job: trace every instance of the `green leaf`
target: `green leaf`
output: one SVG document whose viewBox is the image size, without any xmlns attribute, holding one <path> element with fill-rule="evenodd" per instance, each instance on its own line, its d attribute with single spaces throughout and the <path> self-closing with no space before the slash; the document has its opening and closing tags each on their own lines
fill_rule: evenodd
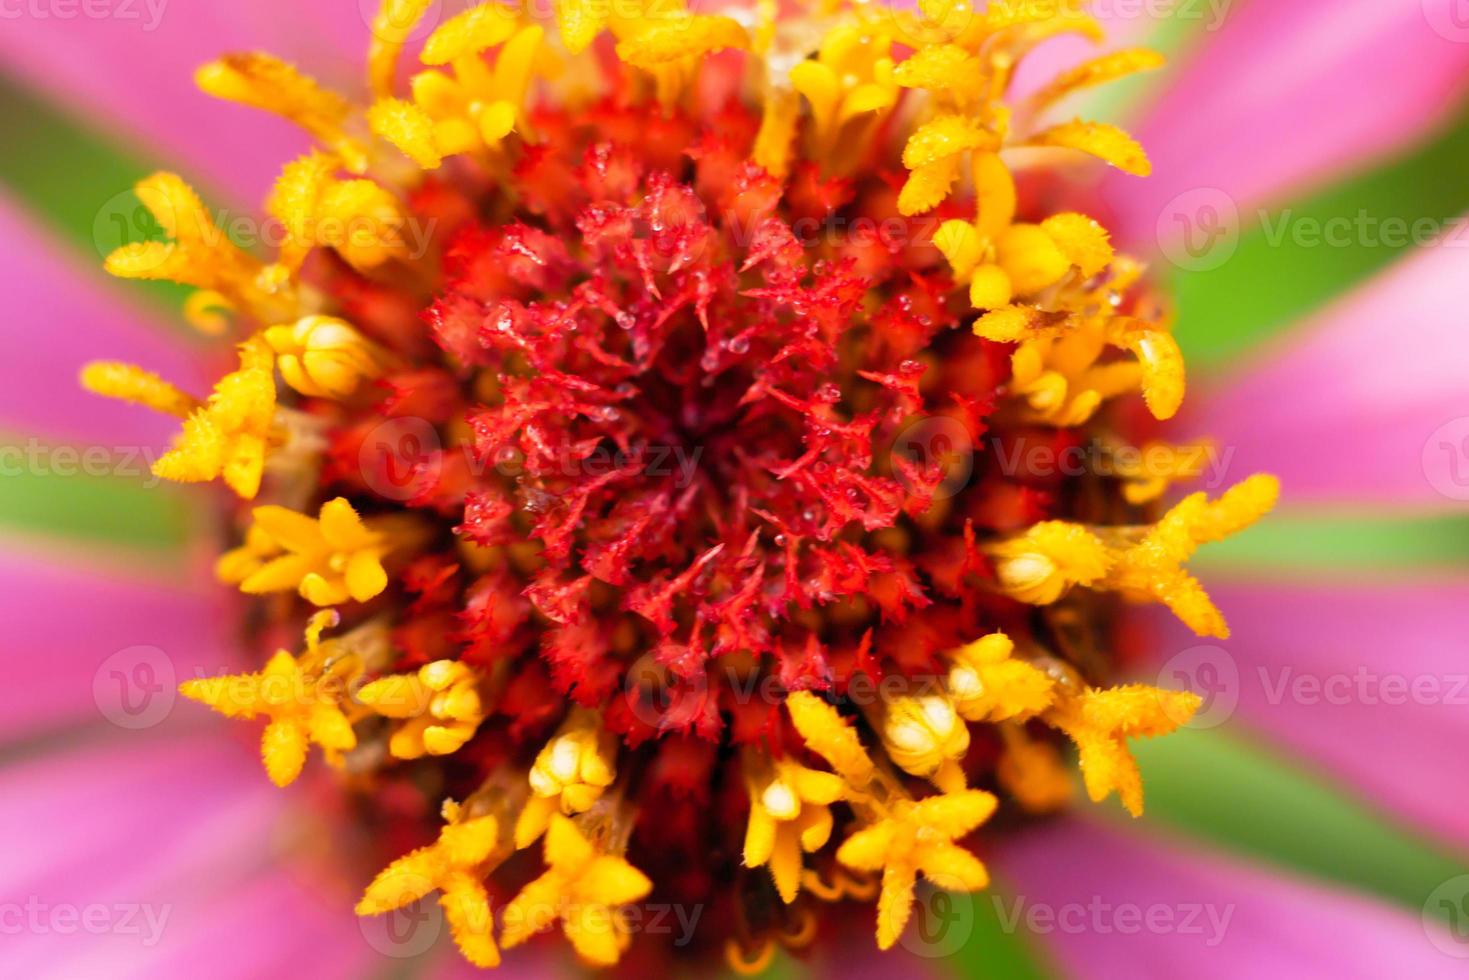
<svg viewBox="0 0 1469 980">
<path fill-rule="evenodd" d="M 97 277 L 106 276 L 100 267 L 107 254 L 121 243 L 159 237 L 149 232 L 154 223 L 131 189 L 136 182 L 160 167 L 122 147 L 56 108 L 31 91 L 0 75 L 0 132 L 4 132 L 8 151 L 0 154 L 0 184 L 77 249 L 84 262 L 95 264 Z M 187 330 L 178 312 L 190 289 L 168 282 L 137 282 L 132 287 L 155 304 L 161 324 Z"/>
<path fill-rule="evenodd" d="M 1404 828 L 1312 770 L 1225 728 L 1203 731 L 1184 729 L 1165 738 L 1135 741 L 1131 744 L 1143 771 L 1147 797 L 1147 820 L 1166 824 L 1230 850 L 1380 896 L 1418 911 L 1433 890 L 1447 879 L 1469 871 L 1464 859 Z"/>
<path fill-rule="evenodd" d="M 1371 570 L 1375 572 L 1437 568 L 1469 568 L 1469 515 L 1457 514 L 1429 517 L 1334 513 L 1316 516 L 1300 514 L 1274 513 L 1244 533 L 1204 547 L 1190 564 L 1197 570 L 1243 566 L 1283 571 L 1344 572 Z"/>
<path fill-rule="evenodd" d="M 1241 218 L 1245 228 L 1235 253 L 1217 269 L 1190 272 L 1160 263 L 1159 269 L 1168 270 L 1179 310 L 1177 336 L 1191 367 L 1220 363 L 1291 326 L 1328 301 L 1387 267 L 1411 248 L 1415 223 L 1440 235 L 1453 234 L 1457 217 L 1469 210 L 1469 181 L 1463 180 L 1463 161 L 1469 158 L 1469 115 L 1466 111 L 1434 139 L 1394 161 L 1301 200 Z"/>
<path fill-rule="evenodd" d="M 185 489 L 158 483 L 149 473 L 145 459 L 114 456 L 105 461 L 85 447 L 49 445 L 22 437 L 0 437 L 5 470 L 0 482 L 0 529 L 36 536 L 159 551 L 182 552 L 185 543 L 198 527 L 198 509 Z"/>
</svg>

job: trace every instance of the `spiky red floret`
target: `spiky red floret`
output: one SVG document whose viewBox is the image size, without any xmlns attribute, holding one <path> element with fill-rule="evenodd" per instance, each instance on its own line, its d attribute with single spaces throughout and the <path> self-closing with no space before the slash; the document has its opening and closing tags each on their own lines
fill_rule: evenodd
<svg viewBox="0 0 1469 980">
<path fill-rule="evenodd" d="M 444 433 L 445 447 L 408 462 L 355 427 L 337 437 L 335 475 L 351 480 L 353 465 L 396 479 L 408 504 L 454 517 L 453 534 L 479 549 L 520 549 L 518 558 L 466 582 L 452 637 L 479 663 L 536 654 L 558 693 L 608 711 L 609 724 L 633 743 L 673 731 L 714 738 L 736 714 L 735 738 L 755 738 L 766 730 L 725 693 L 731 678 L 755 669 L 772 674 L 784 690 L 842 688 L 853 670 L 931 670 L 933 652 L 973 631 L 976 613 L 957 580 L 982 568 L 976 550 L 951 553 L 966 520 L 993 526 L 992 514 L 955 512 L 942 525 L 916 526 L 911 517 L 930 513 L 943 468 L 893 451 L 896 437 L 918 421 L 942 414 L 978 440 L 1003 377 L 1003 359 L 964 330 L 938 252 L 922 243 L 922 224 L 897 217 L 888 182 L 829 179 L 804 164 L 784 183 L 747 162 L 756 122 L 736 105 L 701 127 L 682 116 L 606 103 L 576 117 L 542 110 L 535 121 L 544 140 L 523 157 L 515 173 L 517 211 L 469 222 L 443 187 L 421 195 L 437 213 L 455 216 L 456 230 L 446 252 L 446 285 L 422 317 L 444 360 L 390 376 L 381 414 L 422 418 Z M 418 657 L 441 647 L 410 624 L 398 637 Z M 857 234 L 860 218 L 886 234 Z"/>
</svg>

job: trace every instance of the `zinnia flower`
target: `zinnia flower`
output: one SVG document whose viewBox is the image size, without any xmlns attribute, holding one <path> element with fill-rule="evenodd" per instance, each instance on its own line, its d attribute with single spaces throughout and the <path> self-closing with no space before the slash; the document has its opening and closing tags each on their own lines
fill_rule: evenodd
<svg viewBox="0 0 1469 980">
<path fill-rule="evenodd" d="M 85 388 L 177 419 L 174 445 L 151 466 L 161 480 L 226 486 L 234 519 L 212 571 L 241 601 L 189 610 L 195 626 L 230 617 L 234 656 L 192 658 L 179 692 L 252 730 L 268 780 L 299 797 L 287 813 L 216 760 L 212 739 L 152 745 L 137 765 L 108 766 L 130 835 L 195 835 L 226 852 L 267 818 L 290 830 L 293 852 L 320 838 L 383 864 L 356 882 L 356 914 L 370 919 L 433 896 L 464 959 L 492 968 L 538 934 L 560 932 L 585 964 L 667 970 L 686 957 L 757 971 L 782 950 L 822 955 L 860 920 L 886 951 L 902 940 L 920 882 L 964 893 L 988 888 L 991 854 L 1018 880 L 1060 874 L 1059 894 L 1121 902 L 1188 904 L 1195 892 L 1247 906 L 1245 930 L 1312 904 L 1323 921 L 1359 923 L 1346 950 L 1383 947 L 1400 926 L 1308 889 L 1198 862 L 1180 879 L 1146 847 L 1068 819 L 1020 831 L 1069 803 L 1073 758 L 1087 797 L 1141 815 L 1146 797 L 1132 741 L 1172 733 L 1200 709 L 1200 695 L 1131 681 L 1123 605 L 1157 604 L 1196 636 L 1227 640 L 1233 617 L 1186 567 L 1195 553 L 1246 528 L 1275 505 L 1277 479 L 1260 473 L 1211 492 L 1178 493 L 1261 412 L 1301 413 L 1311 370 L 1336 370 L 1341 336 L 1296 350 L 1196 415 L 1202 435 L 1167 442 L 1186 388 L 1167 295 L 1096 217 L 1127 221 L 1126 198 L 1083 183 L 1087 156 L 1141 180 L 1153 169 L 1141 145 L 1115 125 L 1054 114 L 1076 92 L 1162 64 L 1143 48 L 1105 54 L 1028 82 L 1045 41 L 1102 32 L 1075 3 L 1039 2 L 777 11 L 772 4 L 695 14 L 679 6 L 558 3 L 553 24 L 493 2 L 417 30 L 429 4 L 389 0 L 375 18 L 365 88 L 348 97 L 267 53 L 224 55 L 195 74 L 206 93 L 285 116 L 315 143 L 283 166 L 266 203 L 279 248 L 266 257 L 236 245 L 183 177 L 160 171 L 135 189 L 163 236 L 118 247 L 105 263 L 115 276 L 185 283 L 188 320 L 233 354 L 211 378 L 169 357 L 93 361 L 81 371 Z M 358 967 L 334 956 L 351 901 L 333 918 L 273 871 L 197 921 L 194 936 L 151 973 L 207 958 L 226 917 L 289 922 L 260 962 Z M 1354 349 L 1394 348 L 1381 326 L 1398 293 L 1347 315 Z M 175 787 L 180 771 L 216 781 L 169 802 L 170 826 L 155 826 L 146 774 Z M 1350 770 L 1345 733 L 1285 724 L 1279 732 Z M 85 807 L 96 760 L 69 782 L 48 771 L 47 809 Z M 678 944 L 636 914 L 656 905 L 704 911 Z M 119 593 L 113 636 L 178 616 Z M 1060 955 L 1083 973 L 1094 954 L 1069 935 Z M 41 582 L 33 616 L 65 617 L 49 587 Z M 158 665 L 150 653 L 121 652 L 128 670 Z M 1410 410 L 1455 389 L 1418 386 Z M 1311 417 L 1309 450 L 1316 456 L 1329 424 Z M 1112 957 L 1111 930 L 1082 930 Z M 1291 477 L 1300 459 L 1260 456 Z M 1442 829 L 1452 814 L 1417 804 Z M 418 68 L 400 70 L 419 34 Z"/>
</svg>

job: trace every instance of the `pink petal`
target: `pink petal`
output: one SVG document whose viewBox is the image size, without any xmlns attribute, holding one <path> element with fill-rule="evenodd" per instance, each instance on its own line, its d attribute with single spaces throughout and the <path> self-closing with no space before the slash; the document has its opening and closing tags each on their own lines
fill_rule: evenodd
<svg viewBox="0 0 1469 980">
<path fill-rule="evenodd" d="M 1144 181 L 1119 175 L 1111 185 L 1117 210 L 1133 240 L 1151 240 L 1171 200 L 1188 191 L 1207 187 L 1222 191 L 1244 209 L 1388 155 L 1454 111 L 1469 79 L 1469 43 L 1449 31 L 1435 31 L 1425 7 L 1447 7 L 1453 0 L 1294 0 L 1229 4 L 1220 29 L 1207 35 L 1197 55 L 1180 66 L 1137 133 L 1154 161 L 1154 176 Z"/>
<path fill-rule="evenodd" d="M 50 437 L 81 440 L 116 451 L 129 447 L 162 450 L 179 427 L 177 421 L 140 408 L 125 406 L 81 390 L 77 377 L 82 364 L 91 359 L 123 359 L 137 362 L 198 393 L 206 387 L 197 358 L 190 357 L 180 338 L 170 338 L 167 326 L 150 321 L 134 303 L 125 284 L 110 282 L 100 268 L 101 257 L 69 254 L 14 203 L 0 196 L 0 261 L 5 269 L 8 292 L 6 316 L 0 319 L 0 357 L 6 365 L 5 385 L 0 385 L 0 428 L 43 433 Z"/>
<path fill-rule="evenodd" d="M 10 854 L 0 877 L 0 888 L 7 892 L 41 891 L 56 899 L 67 887 L 86 892 L 116 879 L 134 875 L 219 812 L 248 805 L 264 783 L 252 750 L 224 737 L 185 736 L 175 725 L 175 734 L 104 731 L 104 737 L 20 761 L 0 776 L 0 791 L 7 802 L 0 820 L 0 830 L 11 840 L 27 839 L 29 845 Z M 36 827 L 47 827 L 47 834 L 35 834 Z"/>
<path fill-rule="evenodd" d="M 283 870 L 260 876 L 246 887 L 217 894 L 213 903 L 188 908 L 188 922 L 177 931 L 181 934 L 134 975 L 141 977 L 214 977 L 247 980 L 265 976 L 300 976 L 335 978 L 360 977 L 383 965 L 384 958 L 373 951 L 358 928 L 349 897 L 314 887 Z"/>
<path fill-rule="evenodd" d="M 1198 416 L 1223 448 L 1235 451 L 1229 467 L 1230 477 L 1264 469 L 1280 475 L 1287 502 L 1369 502 L 1421 508 L 1457 507 L 1469 500 L 1469 388 L 1469 335 L 1458 312 L 1463 300 L 1464 251 L 1448 243 L 1420 250 L 1335 305 L 1204 403 Z"/>
<path fill-rule="evenodd" d="M 151 581 L 135 572 L 130 578 L 40 562 L 11 554 L 0 558 L 0 589 L 6 597 L 6 641 L 12 684 L 24 680 L 25 696 L 14 701 L 0 717 L 0 738 L 12 739 L 63 723 L 114 723 L 120 736 L 161 722 L 179 712 L 173 683 L 221 669 L 231 660 L 220 623 L 231 621 L 223 611 L 219 589 L 195 591 Z"/>
<path fill-rule="evenodd" d="M 1253 977 L 1462 977 L 1463 965 L 1434 947 L 1417 916 L 1366 899 L 1274 875 L 1243 864 L 1178 849 L 1074 818 L 1021 836 L 995 854 L 994 866 L 1013 886 L 1012 897 L 994 896 L 1003 926 L 1008 917 L 1035 935 L 1060 961 L 1069 975 L 1081 978 L 1189 977 L 1199 979 Z M 1453 950 L 1452 941 L 1435 927 L 1433 936 Z"/>
<path fill-rule="evenodd" d="M 1233 638 L 1204 644 L 1179 626 L 1158 621 L 1164 636 L 1157 648 L 1169 654 L 1205 646 L 1220 703 L 1209 718 L 1223 720 L 1237 691 L 1237 717 L 1351 782 L 1361 795 L 1461 843 L 1469 842 L 1469 792 L 1451 774 L 1463 769 L 1462 747 L 1469 738 L 1469 668 L 1464 659 L 1463 639 L 1469 632 L 1469 578 L 1356 585 L 1211 584 L 1210 593 L 1229 619 Z"/>
<path fill-rule="evenodd" d="M 72 5 L 73 17 L 60 16 L 61 5 L 48 6 L 49 16 L 30 16 L 0 33 L 0 59 L 10 72 L 87 113 L 94 124 L 114 128 L 122 138 L 142 137 L 155 160 L 231 196 L 229 204 L 256 206 L 285 159 L 302 151 L 309 141 L 295 127 L 259 111 L 222 104 L 193 88 L 194 68 L 226 52 L 259 49 L 301 60 L 304 71 L 324 80 L 356 84 L 368 41 L 367 21 L 376 5 L 348 3 L 328 7 L 271 0 L 221 4 L 152 0 L 102 5 L 112 16 L 83 15 L 97 5 Z"/>
</svg>

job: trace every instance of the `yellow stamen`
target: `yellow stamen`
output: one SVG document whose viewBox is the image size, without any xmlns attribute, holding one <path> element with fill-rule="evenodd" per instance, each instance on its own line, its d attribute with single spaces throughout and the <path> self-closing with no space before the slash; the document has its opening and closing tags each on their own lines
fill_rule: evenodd
<svg viewBox="0 0 1469 980">
<path fill-rule="evenodd" d="M 898 766 L 911 774 L 932 780 L 945 791 L 961 791 L 964 787 L 964 777 L 958 765 L 970 745 L 969 732 L 949 695 L 943 692 L 912 696 L 900 696 L 883 700 L 878 729 L 888 756 Z"/>
<path fill-rule="evenodd" d="M 1045 672 L 1014 656 L 1014 643 L 1003 633 L 992 633 L 952 652 L 947 687 L 959 713 L 971 722 L 1025 721 L 1051 706 L 1054 682 Z"/>
<path fill-rule="evenodd" d="M 965 790 L 914 802 L 900 799 L 889 814 L 854 833 L 839 846 L 836 860 L 857 871 L 883 871 L 877 913 L 877 942 L 880 949 L 892 948 L 911 914 L 916 875 L 921 872 L 938 886 L 949 890 L 976 891 L 987 887 L 990 878 L 983 864 L 968 851 L 953 843 L 954 839 L 968 834 L 990 817 L 998 804 L 994 796 L 981 790 Z"/>
<path fill-rule="evenodd" d="M 482 678 L 475 669 L 459 661 L 439 660 L 427 664 L 414 673 L 388 675 L 366 684 L 357 694 L 358 700 L 381 716 L 406 722 L 396 728 L 389 740 L 389 752 L 398 759 L 415 759 L 426 755 L 449 755 L 461 748 L 475 733 L 485 716 L 481 693 Z"/>
<path fill-rule="evenodd" d="M 622 857 L 600 852 L 569 818 L 554 813 L 545 836 L 545 854 L 549 869 L 529 884 L 505 907 L 501 940 L 505 949 L 513 948 L 561 919 L 567 939 L 585 961 L 594 966 L 611 966 L 618 961 L 632 939 L 619 907 L 645 897 L 652 889 L 651 881 Z"/>
<path fill-rule="evenodd" d="M 484 886 L 482 867 L 500 850 L 498 821 L 492 814 L 472 817 L 451 800 L 443 805 L 444 825 L 436 842 L 397 859 L 375 877 L 356 906 L 358 916 L 377 915 L 396 910 L 436 891 L 456 945 L 470 963 L 482 968 L 497 967 L 501 958 L 493 936 L 493 920 L 487 891 Z"/>
<path fill-rule="evenodd" d="M 393 536 L 384 528 L 378 531 L 360 518 L 345 498 L 338 497 L 323 504 L 316 519 L 274 504 L 253 509 L 254 524 L 274 543 L 277 556 L 263 563 L 238 584 L 242 592 L 258 594 L 295 589 L 307 600 L 319 606 L 339 605 L 350 599 L 362 603 L 383 592 L 388 581 L 381 559 L 394 548 Z"/>
<path fill-rule="evenodd" d="M 1076 744 L 1080 753 L 1080 766 L 1089 797 L 1099 803 L 1115 790 L 1130 815 L 1141 816 L 1143 806 L 1141 775 L 1124 739 L 1131 737 L 1150 737 L 1167 734 L 1187 722 L 1203 700 L 1191 692 L 1168 691 L 1142 685 L 1128 685 L 1104 690 L 1091 689 L 1078 694 L 1060 696 L 1057 705 L 1044 714 L 1044 720 L 1067 734 Z"/>
<path fill-rule="evenodd" d="M 743 851 L 743 861 L 748 868 L 768 865 L 780 896 L 787 904 L 795 900 L 803 877 L 802 852 L 814 852 L 824 846 L 830 836 L 834 821 L 829 806 L 841 796 L 844 784 L 840 776 L 807 768 L 787 759 L 772 761 L 752 752 L 745 755 L 745 776 L 751 804 Z"/>
<path fill-rule="evenodd" d="M 581 708 L 575 708 L 556 734 L 540 751 L 529 773 L 532 794 L 516 823 L 514 836 L 517 849 L 528 847 L 545 832 L 554 812 L 572 815 L 588 810 L 614 781 L 617 739 L 603 728 L 597 713 Z"/>
<path fill-rule="evenodd" d="M 337 623 L 336 613 L 329 610 L 316 614 L 306 635 L 308 651 L 298 656 L 280 649 L 259 672 L 184 681 L 178 689 L 184 696 L 204 704 L 227 717 L 251 719 L 261 715 L 270 718 L 261 740 L 261 753 L 268 777 L 281 788 L 293 782 L 302 770 L 310 743 L 327 750 L 329 762 L 356 746 L 356 737 L 341 707 L 349 682 L 361 669 L 355 656 L 333 656 L 330 643 L 318 642 L 323 627 Z"/>
<path fill-rule="evenodd" d="M 345 161 L 349 169 L 359 173 L 367 166 L 367 159 L 363 148 L 345 135 L 343 128 L 351 107 L 344 98 L 324 88 L 289 64 L 266 54 L 256 52 L 230 55 L 203 66 L 196 72 L 195 81 L 201 90 L 216 97 L 261 109 L 281 116 L 299 125 Z"/>
<path fill-rule="evenodd" d="M 137 404 L 180 418 L 186 418 L 201 405 L 196 399 L 152 373 L 136 366 L 119 362 L 99 361 L 89 363 L 83 368 L 80 378 L 83 387 L 97 394 Z"/>
<path fill-rule="evenodd" d="M 341 399 L 349 397 L 363 382 L 379 377 L 387 363 L 387 353 L 365 338 L 349 324 L 337 318 L 315 315 L 301 318 L 293 324 L 274 326 L 264 331 L 263 336 L 277 356 L 277 366 L 284 381 L 297 391 L 308 396 Z"/>
</svg>

